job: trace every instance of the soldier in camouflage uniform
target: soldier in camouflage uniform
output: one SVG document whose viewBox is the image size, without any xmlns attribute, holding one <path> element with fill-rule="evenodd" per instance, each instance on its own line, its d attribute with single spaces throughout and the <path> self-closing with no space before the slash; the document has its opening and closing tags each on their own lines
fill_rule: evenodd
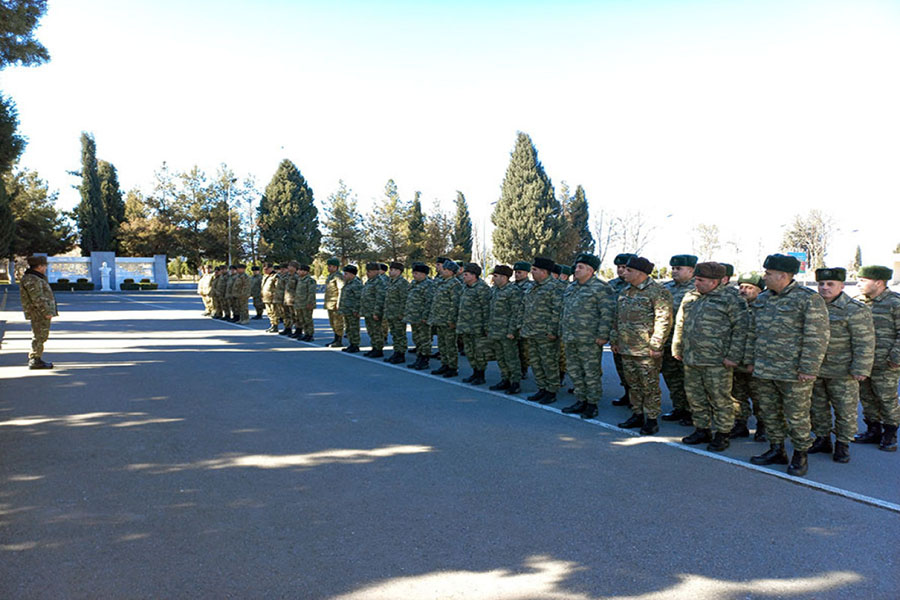
<svg viewBox="0 0 900 600">
<path fill-rule="evenodd" d="M 54 295 L 46 277 L 47 265 L 47 256 L 30 256 L 26 259 L 29 268 L 25 272 L 20 282 L 20 291 L 22 308 L 26 319 L 30 321 L 33 335 L 31 349 L 28 358 L 28 366 L 30 370 L 47 369 L 53 369 L 53 363 L 43 361 L 42 356 L 45 343 L 49 336 L 52 318 L 58 316 L 58 310 Z"/>
<path fill-rule="evenodd" d="M 664 348 L 661 371 L 669 392 L 669 396 L 673 409 L 660 417 L 665 421 L 676 421 L 685 426 L 689 426 L 693 424 L 690 413 L 690 409 L 684 387 L 684 365 L 672 357 L 671 344 L 671 333 Z M 672 279 L 664 284 L 671 294 L 673 299 L 673 315 L 677 313 L 681 302 L 685 294 L 695 289 L 693 279 L 695 266 L 698 258 L 692 255 L 676 255 L 671 257 L 669 264 L 672 268 Z"/>
<path fill-rule="evenodd" d="M 854 441 L 860 443 L 879 443 L 880 451 L 897 451 L 897 431 L 900 420 L 900 405 L 898 401 L 898 383 L 900 379 L 900 295 L 887 287 L 887 282 L 893 277 L 893 271 L 887 267 L 871 265 L 862 267 L 858 274 L 860 294 L 855 298 L 870 307 L 873 318 L 875 334 L 875 355 L 870 378 L 860 383 L 860 395 L 867 431 L 855 437 Z"/>
<path fill-rule="evenodd" d="M 417 370 L 424 370 L 428 368 L 431 352 L 432 329 L 428 319 L 436 285 L 432 279 L 428 277 L 430 267 L 421 263 L 415 263 L 412 268 L 413 280 L 408 287 L 405 309 L 403 320 L 409 323 L 412 331 L 412 336 L 416 351 L 416 361 L 407 367 Z"/>
<path fill-rule="evenodd" d="M 337 257 L 332 257 L 327 260 L 326 266 L 328 273 L 325 284 L 324 295 L 324 307 L 327 311 L 330 325 L 333 331 L 334 339 L 326 346 L 333 347 L 341 347 L 343 344 L 343 319 L 338 310 L 340 294 L 343 286 L 343 275 L 340 269 L 340 261 Z"/>
<path fill-rule="evenodd" d="M 670 336 L 673 318 L 672 296 L 668 289 L 650 278 L 654 265 L 644 257 L 632 256 L 626 264 L 623 277 L 629 284 L 618 294 L 610 335 L 610 344 L 613 351 L 622 355 L 623 372 L 629 385 L 632 416 L 618 426 L 624 428 L 639 428 L 642 435 L 651 435 L 659 431 L 658 420 L 661 404 L 661 394 L 659 379 L 664 344 Z"/>
<path fill-rule="evenodd" d="M 532 267 L 531 263 L 526 261 L 518 261 L 513 265 L 514 277 L 513 284 L 519 289 L 524 301 L 524 294 L 533 286 L 534 282 L 529 277 Z M 527 375 L 527 371 L 529 366 L 528 347 L 526 339 L 520 335 L 518 339 L 519 360 L 521 365 L 522 371 L 521 376 L 523 380 Z"/>
<path fill-rule="evenodd" d="M 614 259 L 614 264 L 616 268 L 617 277 L 608 282 L 617 298 L 618 294 L 629 284 L 622 278 L 627 262 L 635 254 L 629 253 L 620 253 Z M 621 355 L 617 353 L 613 353 L 614 363 L 621 387 L 625 390 L 622 397 L 611 402 L 615 406 L 630 406 L 629 387 L 625 378 L 622 365 L 622 359 Z"/>
<path fill-rule="evenodd" d="M 281 309 L 283 302 L 283 284 L 281 280 L 272 265 L 266 264 L 263 269 L 264 273 L 262 280 L 261 291 L 261 298 L 265 305 L 268 318 L 271 326 L 265 331 L 271 333 L 277 333 L 279 329 L 278 325 L 281 314 Z M 282 303 L 276 303 L 275 299 L 279 289 L 282 297 Z"/>
<path fill-rule="evenodd" d="M 237 273 L 236 265 L 230 265 L 226 274 L 225 287 L 225 315 L 224 320 L 232 322 L 237 322 L 239 318 L 236 299 L 234 295 L 234 284 Z"/>
<path fill-rule="evenodd" d="M 721 452 L 729 447 L 729 436 L 734 424 L 734 409 L 732 395 L 732 371 L 743 359 L 749 322 L 749 314 L 746 302 L 737 295 L 726 290 L 723 281 L 726 272 L 724 266 L 714 262 L 706 262 L 695 265 L 695 289 L 684 296 L 675 321 L 672 346 L 673 356 L 684 363 L 685 389 L 690 405 L 695 432 L 681 439 L 683 443 L 690 445 L 708 443 L 707 450 Z M 710 436 L 714 428 L 715 436 Z"/>
<path fill-rule="evenodd" d="M 734 400 L 735 424 L 730 434 L 730 438 L 749 437 L 748 421 L 751 416 L 756 416 L 756 430 L 754 436 L 754 441 L 767 441 L 764 424 L 759 415 L 758 395 L 756 389 L 756 382 L 752 375 L 752 369 L 745 359 L 734 369 L 733 374 L 732 396 Z M 738 280 L 739 289 L 738 294 L 747 303 L 749 311 L 753 312 L 757 308 L 756 300 L 765 287 L 762 277 L 756 273 L 744 273 Z M 752 409 L 750 401 L 751 397 L 753 401 Z"/>
<path fill-rule="evenodd" d="M 355 353 L 360 351 L 360 320 L 361 300 L 363 285 L 357 276 L 358 268 L 354 265 L 345 265 L 343 269 L 344 285 L 341 291 L 338 310 L 344 320 L 344 330 L 350 344 L 341 350 L 344 352 Z"/>
<path fill-rule="evenodd" d="M 467 263 L 463 272 L 464 285 L 460 295 L 457 324 L 456 330 L 463 340 L 466 355 L 473 372 L 469 377 L 465 378 L 462 382 L 478 385 L 485 383 L 485 371 L 487 363 L 486 357 L 488 340 L 486 336 L 489 316 L 491 297 L 491 290 L 480 276 L 482 272 L 480 266 L 475 263 Z"/>
<path fill-rule="evenodd" d="M 297 282 L 295 287 L 294 304 L 294 312 L 297 323 L 293 337 L 302 341 L 314 341 L 314 327 L 313 312 L 316 302 L 317 282 L 310 274 L 311 267 L 306 264 L 300 264 L 297 271 Z"/>
<path fill-rule="evenodd" d="M 211 293 L 213 301 L 214 310 L 213 319 L 224 320 L 227 313 L 227 309 L 225 296 L 227 283 L 227 269 L 223 266 L 218 266 L 215 270 L 213 281 L 211 285 Z"/>
<path fill-rule="evenodd" d="M 260 273 L 260 267 L 256 266 L 251 267 L 252 274 L 250 278 L 251 284 L 250 292 L 257 315 L 252 320 L 261 320 L 263 316 L 263 312 L 265 305 L 262 299 L 261 289 L 262 281 L 262 277 Z"/>
<path fill-rule="evenodd" d="M 441 367 L 430 372 L 435 375 L 441 375 L 448 378 L 458 375 L 458 352 L 456 344 L 456 325 L 458 317 L 459 301 L 463 286 L 455 275 L 460 268 L 454 261 L 447 259 L 441 271 L 442 280 L 436 287 L 429 316 L 429 323 L 436 328 Z"/>
<path fill-rule="evenodd" d="M 383 362 L 394 364 L 405 363 L 405 357 L 408 347 L 406 330 L 408 325 L 404 319 L 409 283 L 402 275 L 406 265 L 399 262 L 391 262 L 389 266 L 388 279 L 388 286 L 385 293 L 384 324 L 386 331 L 391 337 L 393 348 L 393 354 Z"/>
<path fill-rule="evenodd" d="M 360 312 L 365 319 L 366 328 L 372 348 L 363 355 L 372 358 L 384 357 L 383 350 L 386 335 L 384 329 L 383 317 L 387 284 L 386 277 L 382 277 L 381 267 L 380 263 L 369 262 L 366 267 L 367 271 L 367 279 L 362 292 Z"/>
<path fill-rule="evenodd" d="M 807 452 L 811 444 L 810 406 L 813 385 L 826 353 L 829 337 L 828 312 L 822 297 L 794 280 L 794 275 L 799 271 L 800 263 L 795 257 L 781 254 L 767 256 L 764 263 L 766 290 L 757 298 L 760 305 L 751 315 L 753 323 L 749 335 L 751 342 L 746 351 L 751 355 L 746 360 L 753 365 L 753 373 L 757 380 L 760 410 L 770 442 L 770 451 L 750 459 L 755 465 L 788 464 L 784 444 L 785 437 L 789 432 L 794 450 L 787 473 L 796 476 L 806 475 L 808 468 Z"/>
<path fill-rule="evenodd" d="M 555 402 L 559 381 L 558 375 L 559 359 L 559 321 L 562 304 L 562 289 L 551 276 L 555 263 L 546 257 L 536 257 L 533 262 L 532 275 L 534 282 L 531 288 L 524 294 L 521 334 L 528 342 L 529 358 L 538 388 L 538 392 L 528 397 L 528 400 L 548 404 Z"/>
<path fill-rule="evenodd" d="M 563 295 L 569 284 L 574 271 L 571 266 L 558 264 L 554 267 L 553 276 Z M 559 384 L 562 388 L 567 372 L 567 368 L 565 346 L 564 340 L 560 339 L 559 362 Z M 569 390 L 570 394 L 574 392 L 574 388 Z"/>
<path fill-rule="evenodd" d="M 819 294 L 825 301 L 829 316 L 830 336 L 826 354 L 813 388 L 811 407 L 811 425 L 816 437 L 807 453 L 833 453 L 833 461 L 843 463 L 850 462 L 849 445 L 857 431 L 857 407 L 859 400 L 859 382 L 864 381 L 870 373 L 874 359 L 875 335 L 871 312 L 864 304 L 852 299 L 843 290 L 847 272 L 842 268 L 822 269 L 815 271 Z M 836 436 L 836 442 L 832 448 L 831 435 L 833 426 Z M 832 419 L 832 408 L 834 412 L 834 423 Z"/>
<path fill-rule="evenodd" d="M 237 314 L 237 322 L 241 324 L 249 324 L 249 311 L 248 304 L 251 293 L 251 282 L 250 278 L 246 273 L 246 265 L 240 264 L 236 266 L 236 273 L 232 288 L 234 303 L 234 309 Z"/>
<path fill-rule="evenodd" d="M 565 413 L 580 414 L 583 419 L 595 418 L 598 412 L 598 404 L 602 396 L 602 351 L 609 338 L 615 304 L 615 294 L 610 286 L 596 277 L 595 272 L 600 266 L 600 258 L 583 252 L 577 256 L 575 262 L 575 280 L 564 290 L 560 330 L 562 339 L 566 347 L 569 372 L 574 384 L 574 391 L 577 401 L 561 411 Z"/>
<path fill-rule="evenodd" d="M 202 274 L 198 282 L 197 289 L 198 296 L 200 295 L 204 305 L 204 311 L 201 316 L 210 316 L 214 313 L 214 309 L 211 294 L 211 287 L 213 276 L 210 271 L 210 267 L 206 265 L 201 268 Z"/>
<path fill-rule="evenodd" d="M 501 374 L 501 381 L 489 387 L 493 391 L 505 390 L 510 396 L 520 391 L 521 369 L 517 339 L 522 315 L 522 293 L 519 287 L 509 281 L 515 271 L 507 265 L 496 265 L 492 272 L 492 283 L 489 316 L 487 327 L 487 338 L 492 346 Z"/>
<path fill-rule="evenodd" d="M 279 335 L 293 336 L 297 320 L 294 308 L 297 283 L 299 279 L 297 273 L 298 262 L 291 260 L 287 266 L 287 272 L 283 275 L 284 288 L 283 317 L 285 328 Z"/>
</svg>

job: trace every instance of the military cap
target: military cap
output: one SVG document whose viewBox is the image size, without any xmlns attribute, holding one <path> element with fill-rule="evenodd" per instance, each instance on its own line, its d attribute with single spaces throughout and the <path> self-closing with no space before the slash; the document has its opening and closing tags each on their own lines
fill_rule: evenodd
<svg viewBox="0 0 900 600">
<path fill-rule="evenodd" d="M 440 256 L 435 259 L 435 263 L 439 263 L 442 264 L 448 260 L 450 260 L 446 257 Z"/>
<path fill-rule="evenodd" d="M 237 269 L 237 266 L 234 264 L 230 264 L 232 265 L 229 265 L 228 269 Z"/>
<path fill-rule="evenodd" d="M 258 266 L 254 266 L 250 269 L 253 271 L 260 271 L 260 267 Z"/>
<path fill-rule="evenodd" d="M 307 271 L 307 272 L 311 270 L 309 265 L 302 263 L 298 265 L 297 269 L 303 271 Z"/>
<path fill-rule="evenodd" d="M 390 263 L 390 265 L 389 265 L 391 269 L 397 269 L 401 271 L 405 270 L 405 266 L 403 263 L 396 261 Z"/>
<path fill-rule="evenodd" d="M 623 266 L 627 264 L 628 260 L 632 257 L 637 255 L 630 253 L 621 253 L 616 256 L 613 263 L 617 266 Z"/>
<path fill-rule="evenodd" d="M 739 276 L 738 285 L 746 283 L 753 285 L 757 287 L 761 290 L 765 290 L 765 284 L 762 276 L 756 273 L 745 273 Z"/>
<path fill-rule="evenodd" d="M 893 270 L 885 266 L 873 265 L 862 266 L 857 275 L 860 278 L 888 281 L 893 277 Z"/>
<path fill-rule="evenodd" d="M 233 268 L 240 269 L 246 269 L 246 265 L 244 264 L 238 264 Z"/>
<path fill-rule="evenodd" d="M 279 270 L 285 268 L 285 266 L 283 265 L 277 264 L 273 266 L 273 269 L 275 269 Z"/>
<path fill-rule="evenodd" d="M 326 264 L 330 266 L 340 266 L 340 259 L 336 257 L 329 257 L 331 258 L 327 259 Z"/>
<path fill-rule="evenodd" d="M 515 271 L 525 271 L 530 272 L 532 267 L 531 263 L 524 261 L 519 261 L 514 264 L 513 269 Z"/>
<path fill-rule="evenodd" d="M 380 270 L 380 267 L 379 263 L 373 262 L 368 262 L 366 265 L 366 270 L 369 271 L 373 271 Z"/>
<path fill-rule="evenodd" d="M 719 262 L 720 266 L 721 264 L 725 269 L 725 274 L 724 276 L 728 277 L 732 277 L 734 274 L 734 266 L 728 263 Z"/>
<path fill-rule="evenodd" d="M 545 270 L 549 272 L 552 272 L 557 263 L 548 258 L 544 257 L 535 257 L 533 263 L 533 267 Z"/>
<path fill-rule="evenodd" d="M 354 274 L 358 274 L 358 269 L 355 265 L 349 264 L 343 267 L 343 272 L 349 272 Z"/>
<path fill-rule="evenodd" d="M 553 268 L 552 269 L 552 273 L 556 274 L 558 275 L 562 273 L 562 265 L 558 264 L 554 264 Z"/>
<path fill-rule="evenodd" d="M 675 267 L 695 267 L 698 261 L 698 257 L 693 255 L 682 254 L 684 255 L 676 255 L 672 256 L 669 262 L 670 266 Z"/>
<path fill-rule="evenodd" d="M 42 255 L 40 256 L 29 256 L 26 260 L 29 267 L 35 267 L 47 264 L 47 257 Z"/>
<path fill-rule="evenodd" d="M 459 271 L 459 265 L 455 261 L 448 259 L 443 262 L 443 268 L 447 269 L 455 273 Z"/>
<path fill-rule="evenodd" d="M 562 275 L 566 275 L 570 276 L 573 275 L 574 271 L 573 267 L 569 265 L 559 265 L 560 267 L 560 274 Z"/>
<path fill-rule="evenodd" d="M 654 264 L 647 259 L 636 255 L 633 255 L 628 261 L 625 266 L 645 273 L 649 275 L 653 272 Z"/>
<path fill-rule="evenodd" d="M 834 268 L 824 268 L 816 269 L 815 274 L 816 281 L 838 281 L 842 282 L 846 281 L 846 269 L 838 267 Z"/>
<path fill-rule="evenodd" d="M 480 266 L 475 263 L 471 262 L 466 264 L 464 268 L 464 272 L 472 273 L 477 277 L 481 277 L 482 270 Z"/>
<path fill-rule="evenodd" d="M 715 262 L 704 262 L 696 264 L 694 274 L 698 277 L 712 279 L 721 279 L 726 276 L 727 271 L 722 264 Z"/>
<path fill-rule="evenodd" d="M 582 253 L 577 256 L 575 260 L 575 264 L 583 263 L 591 267 L 595 271 L 599 270 L 600 264 L 600 259 L 596 256 L 592 254 L 586 253 Z"/>
<path fill-rule="evenodd" d="M 378 269 L 386 272 L 387 270 L 388 272 L 388 265 L 384 263 L 378 263 Z"/>
<path fill-rule="evenodd" d="M 774 270 L 794 274 L 798 273 L 800 268 L 800 262 L 795 256 L 780 254 L 773 254 L 766 257 L 763 267 L 766 269 Z"/>
<path fill-rule="evenodd" d="M 299 262 L 295 260 L 292 260 L 288 262 L 288 266 L 292 266 L 296 268 L 300 267 L 299 266 Z"/>
<path fill-rule="evenodd" d="M 513 269 L 506 265 L 500 264 L 502 265 L 496 265 L 491 273 L 494 274 L 503 275 L 507 277 L 512 277 L 513 273 Z"/>
<path fill-rule="evenodd" d="M 423 273 L 427 275 L 430 273 L 430 268 L 426 265 L 422 263 L 418 262 L 413 264 L 412 269 L 413 272 L 419 272 Z"/>
</svg>

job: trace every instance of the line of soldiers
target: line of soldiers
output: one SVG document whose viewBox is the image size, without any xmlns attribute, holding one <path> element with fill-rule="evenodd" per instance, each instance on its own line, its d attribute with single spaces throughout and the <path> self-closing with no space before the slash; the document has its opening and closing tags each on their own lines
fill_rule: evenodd
<svg viewBox="0 0 900 600">
<path fill-rule="evenodd" d="M 243 324 L 248 324 L 250 320 L 248 302 L 252 297 L 256 314 L 254 320 L 262 319 L 263 304 L 261 294 L 262 277 L 260 273 L 260 267 L 255 266 L 251 268 L 252 275 L 248 275 L 244 263 L 227 266 L 205 266 L 201 268 L 201 276 L 198 282 L 197 292 L 203 300 L 205 309 L 203 315 L 216 319 Z"/>
<path fill-rule="evenodd" d="M 530 365 L 539 390 L 527 400 L 551 405 L 566 374 L 571 378 L 576 402 L 561 411 L 588 419 L 596 417 L 602 394 L 602 350 L 609 343 L 625 395 L 612 404 L 630 407 L 632 415 L 618 426 L 639 429 L 643 436 L 659 432 L 659 418 L 695 428 L 682 442 L 723 452 L 734 438 L 749 437 L 749 416 L 756 416 L 755 439 L 771 444 L 768 451 L 751 459 L 754 464 L 789 464 L 788 473 L 802 477 L 808 470 L 807 453 L 829 452 L 836 462 L 849 462 L 849 441 L 877 444 L 881 450 L 896 451 L 899 410 L 897 390 L 900 373 L 900 296 L 886 287 L 893 271 L 872 265 L 859 270 L 859 298 L 851 299 L 843 290 L 846 273 L 842 268 L 817 270 L 818 293 L 794 281 L 800 265 L 796 258 L 776 253 L 766 258 L 764 275 L 746 274 L 733 283 L 734 268 L 724 263 L 704 262 L 689 254 L 671 257 L 672 280 L 663 284 L 652 279 L 653 262 L 631 253 L 616 256 L 617 277 L 607 283 L 595 275 L 601 263 L 596 256 L 581 253 L 572 266 L 558 265 L 546 256 L 493 268 L 489 287 L 477 263 L 461 264 L 439 256 L 432 279 L 428 264 L 414 263 L 411 282 L 403 278 L 404 263 L 367 263 L 364 284 L 355 265 L 340 266 L 339 259 L 329 259 L 324 302 L 335 338 L 328 345 L 350 353 L 360 352 L 360 318 L 364 319 L 372 347 L 364 356 L 381 359 L 389 336 L 394 348 L 384 362 L 404 364 L 410 325 L 416 358 L 409 369 L 428 370 L 432 359 L 439 358 L 441 365 L 430 373 L 448 378 L 459 376 L 458 357 L 463 353 L 473 370 L 463 382 L 484 385 L 487 362 L 497 360 L 502 379 L 489 388 L 519 394 L 521 381 Z M 315 305 L 315 283 L 306 264 L 265 266 L 260 291 L 273 332 L 312 341 L 312 310 Z M 661 414 L 660 374 L 668 387 L 673 409 Z M 868 431 L 856 435 L 856 406 L 861 399 Z M 795 452 L 789 462 L 783 443 L 789 435 Z M 432 338 L 437 335 L 438 352 L 432 355 Z"/>
</svg>

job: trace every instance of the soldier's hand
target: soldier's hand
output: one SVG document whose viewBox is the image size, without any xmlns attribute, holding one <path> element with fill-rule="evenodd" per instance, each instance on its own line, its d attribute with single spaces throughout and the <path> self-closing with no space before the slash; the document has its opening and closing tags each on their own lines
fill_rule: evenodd
<svg viewBox="0 0 900 600">
<path fill-rule="evenodd" d="M 754 370 L 754 365 L 750 364 L 752 365 L 747 365 L 747 370 L 748 374 L 752 374 Z"/>
<path fill-rule="evenodd" d="M 853 376 L 854 380 L 860 382 L 864 381 L 869 378 L 868 377 L 864 375 L 855 375 Z"/>
<path fill-rule="evenodd" d="M 451 329 L 455 329 L 456 324 L 452 322 L 448 324 L 448 327 Z"/>
<path fill-rule="evenodd" d="M 895 363 L 889 360 L 888 361 L 888 367 L 892 369 L 896 369 L 900 368 L 900 363 Z"/>
<path fill-rule="evenodd" d="M 723 359 L 723 366 L 727 367 L 728 368 L 734 368 L 738 366 L 739 365 L 735 362 L 728 359 Z"/>
<path fill-rule="evenodd" d="M 547 335 L 547 339 L 552 341 L 557 339 L 557 337 L 555 335 L 549 334 Z"/>
<path fill-rule="evenodd" d="M 377 321 L 381 320 L 380 319 L 378 315 L 373 315 L 373 320 Z"/>
<path fill-rule="evenodd" d="M 661 358 L 663 354 L 662 350 L 650 350 L 650 356 L 653 358 Z"/>
<path fill-rule="evenodd" d="M 619 351 L 618 346 L 617 344 L 610 344 L 610 347 L 613 353 L 618 354 Z"/>
<path fill-rule="evenodd" d="M 681 355 L 679 353 L 678 355 L 674 354 L 673 353 L 673 358 L 676 360 L 681 361 L 683 360 Z"/>
<path fill-rule="evenodd" d="M 814 381 L 817 377 L 814 375 L 810 375 L 802 373 L 798 374 L 798 380 L 802 382 Z"/>
</svg>

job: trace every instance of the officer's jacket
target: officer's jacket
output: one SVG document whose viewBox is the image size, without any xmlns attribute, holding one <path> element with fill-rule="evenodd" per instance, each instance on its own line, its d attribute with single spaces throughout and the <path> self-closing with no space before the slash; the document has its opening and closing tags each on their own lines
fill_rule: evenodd
<svg viewBox="0 0 900 600">
<path fill-rule="evenodd" d="M 251 294 L 251 284 L 250 277 L 245 273 L 241 273 L 235 275 L 232 287 L 232 296 L 238 298 L 249 298 Z"/>
<path fill-rule="evenodd" d="M 298 276 L 295 288 L 293 306 L 297 308 L 304 309 L 310 305 L 314 307 L 316 302 L 317 281 L 309 274 L 302 276 Z"/>
<path fill-rule="evenodd" d="M 420 323 L 427 320 L 429 316 L 436 287 L 435 283 L 431 278 L 426 278 L 419 282 L 414 279 L 409 283 L 403 320 L 408 323 Z"/>
<path fill-rule="evenodd" d="M 610 343 L 617 345 L 619 354 L 630 356 L 646 357 L 651 355 L 651 351 L 661 351 L 670 335 L 673 322 L 673 306 L 671 293 L 663 286 L 650 278 L 648 278 L 638 286 L 629 285 L 620 292 L 616 299 L 616 306 L 610 334 Z"/>
<path fill-rule="evenodd" d="M 331 311 L 336 310 L 339 305 L 340 294 L 344 284 L 341 270 L 329 274 L 325 282 L 324 299 L 324 308 Z"/>
<path fill-rule="evenodd" d="M 722 284 L 707 294 L 701 294 L 696 290 L 686 293 L 677 314 L 672 340 L 672 354 L 682 357 L 684 364 L 692 366 L 721 366 L 725 359 L 740 364 L 743 360 L 750 317 L 746 302 L 740 297 L 727 290 Z"/>
<path fill-rule="evenodd" d="M 212 295 L 220 297 L 224 297 L 225 295 L 227 285 L 228 277 L 220 272 L 220 274 L 215 276 L 212 283 L 211 288 Z"/>
<path fill-rule="evenodd" d="M 591 277 L 583 284 L 574 281 L 566 287 L 563 296 L 563 306 L 560 324 L 561 336 L 564 342 L 586 342 L 591 343 L 598 339 L 609 340 L 615 303 L 615 293 L 609 284 L 595 277 Z"/>
<path fill-rule="evenodd" d="M 451 277 L 447 279 L 442 279 L 435 289 L 428 322 L 432 325 L 445 326 L 457 323 L 459 304 L 459 300 L 462 289 L 462 285 L 457 277 Z"/>
<path fill-rule="evenodd" d="M 339 301 L 339 312 L 343 315 L 358 315 L 360 312 L 361 300 L 363 285 L 358 277 L 355 277 L 348 282 L 346 282 L 342 289 Z"/>
<path fill-rule="evenodd" d="M 508 282 L 504 287 L 494 286 L 491 293 L 489 318 L 487 329 L 487 337 L 493 340 L 507 339 L 507 335 L 517 336 L 521 323 L 523 303 L 523 293 L 518 285 Z"/>
<path fill-rule="evenodd" d="M 547 277 L 543 282 L 534 282 L 530 289 L 525 292 L 523 302 L 523 317 L 521 331 L 523 337 L 541 337 L 551 335 L 559 337 L 559 324 L 562 302 L 562 289 L 558 282 L 551 277 Z"/>
<path fill-rule="evenodd" d="M 275 272 L 263 275 L 261 289 L 262 301 L 265 303 L 274 303 L 275 301 L 276 289 L 281 281 Z M 282 289 L 282 296 L 283 294 L 283 287 Z"/>
<path fill-rule="evenodd" d="M 283 300 L 285 305 L 293 306 L 296 292 L 296 288 L 299 278 L 297 274 L 288 272 L 283 276 L 284 286 L 284 296 Z"/>
<path fill-rule="evenodd" d="M 361 305 L 360 313 L 364 316 L 369 317 L 377 316 L 382 319 L 385 306 L 385 296 L 387 288 L 387 278 L 379 275 L 367 280 L 362 290 Z"/>
<path fill-rule="evenodd" d="M 842 293 L 826 305 L 829 321 L 830 336 L 824 360 L 818 374 L 821 377 L 828 378 L 845 377 L 854 375 L 867 376 L 871 373 L 875 350 L 875 332 L 871 310 L 865 304 L 850 298 L 846 293 Z"/>
<path fill-rule="evenodd" d="M 395 279 L 388 278 L 388 285 L 385 292 L 384 319 L 388 321 L 402 320 L 404 317 L 409 286 L 409 282 L 403 277 L 399 275 Z"/>
<path fill-rule="evenodd" d="M 25 272 L 20 282 L 20 288 L 21 302 L 26 320 L 40 320 L 45 319 L 49 316 L 58 316 L 57 306 L 54 295 L 45 275 L 35 270 L 29 268 Z"/>
<path fill-rule="evenodd" d="M 485 336 L 489 318 L 491 295 L 491 289 L 482 278 L 478 278 L 473 285 L 463 285 L 459 303 L 459 309 L 456 329 L 459 334 L 470 334 L 478 336 Z"/>
</svg>

